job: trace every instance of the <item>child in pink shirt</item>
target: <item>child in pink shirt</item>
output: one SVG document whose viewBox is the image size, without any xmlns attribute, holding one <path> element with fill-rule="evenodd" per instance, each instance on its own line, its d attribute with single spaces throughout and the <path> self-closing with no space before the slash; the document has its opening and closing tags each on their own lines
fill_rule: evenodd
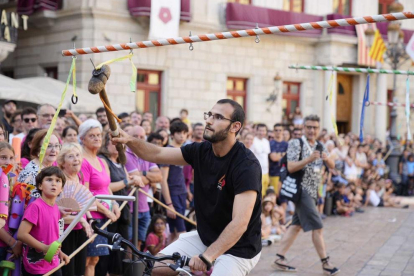
<svg viewBox="0 0 414 276">
<path fill-rule="evenodd" d="M 163 249 L 165 248 L 166 244 L 167 237 L 165 233 L 166 226 L 166 222 L 167 222 L 165 217 L 160 215 L 154 215 L 149 225 L 147 233 L 148 233 L 145 244 L 145 248 L 144 251 L 148 250 L 151 254 L 155 256 L 157 254 Z"/>
<path fill-rule="evenodd" d="M 68 256 L 59 250 L 50 263 L 43 259 L 51 244 L 59 238 L 59 220 L 61 216 L 59 209 L 55 202 L 57 197 L 62 191 L 66 179 L 61 169 L 52 166 L 44 169 L 36 176 L 36 184 L 37 190 L 41 193 L 41 197 L 28 206 L 24 213 L 22 221 L 18 231 L 18 239 L 24 243 L 23 250 L 23 275 L 42 275 L 59 266 L 59 259 L 67 264 L 69 260 Z M 51 275 L 58 276 L 62 275 L 60 269 Z"/>
</svg>

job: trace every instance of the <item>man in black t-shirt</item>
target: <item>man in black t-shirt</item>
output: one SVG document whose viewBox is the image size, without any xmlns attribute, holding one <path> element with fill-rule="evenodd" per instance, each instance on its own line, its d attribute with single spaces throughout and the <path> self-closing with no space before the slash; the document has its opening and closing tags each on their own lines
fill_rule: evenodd
<svg viewBox="0 0 414 276">
<path fill-rule="evenodd" d="M 195 209 L 197 217 L 197 231 L 181 234 L 179 239 L 161 251 L 161 254 L 170 255 L 175 252 L 191 257 L 190 268 L 194 271 L 205 271 L 214 261 L 214 268 L 213 275 L 246 275 L 252 270 L 259 260 L 261 251 L 261 166 L 251 151 L 239 142 L 235 138 L 242 127 L 245 117 L 244 109 L 236 102 L 228 99 L 218 101 L 209 112 L 205 112 L 206 125 L 203 136 L 205 142 L 192 144 L 179 148 L 162 148 L 134 139 L 121 131 L 121 138 L 113 138 L 113 142 L 126 144 L 136 154 L 142 159 L 156 163 L 180 165 L 190 164 L 194 170 L 194 193 Z M 157 268 L 153 270 L 153 275 L 177 275 L 171 269 L 160 263 Z"/>
</svg>

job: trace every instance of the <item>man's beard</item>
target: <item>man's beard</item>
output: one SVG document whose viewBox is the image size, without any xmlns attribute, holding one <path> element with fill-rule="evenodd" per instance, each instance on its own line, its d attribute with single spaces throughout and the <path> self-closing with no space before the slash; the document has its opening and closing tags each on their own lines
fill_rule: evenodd
<svg viewBox="0 0 414 276">
<path fill-rule="evenodd" d="M 217 133 L 215 132 L 214 131 L 213 135 L 209 136 L 206 134 L 206 128 L 204 131 L 203 136 L 204 140 L 208 141 L 212 143 L 215 143 L 220 142 L 226 139 L 230 128 L 231 127 L 231 123 L 226 129 L 218 131 Z"/>
<path fill-rule="evenodd" d="M 14 114 L 8 111 L 4 111 L 6 112 L 4 114 L 6 118 L 12 118 L 10 117 Z"/>
</svg>

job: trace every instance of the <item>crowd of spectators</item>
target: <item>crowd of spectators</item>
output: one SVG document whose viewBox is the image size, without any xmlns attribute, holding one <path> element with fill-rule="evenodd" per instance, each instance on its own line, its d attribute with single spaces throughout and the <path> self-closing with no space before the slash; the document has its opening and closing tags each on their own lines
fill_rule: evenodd
<svg viewBox="0 0 414 276">
<path fill-rule="evenodd" d="M 110 141 L 108 121 L 104 108 L 99 108 L 94 115 L 76 114 L 69 110 L 60 113 L 42 162 L 39 158 L 40 151 L 56 110 L 53 106 L 47 104 L 39 106 L 37 110 L 29 107 L 18 110 L 16 101 L 10 100 L 4 102 L 2 109 L 4 115 L 0 132 L 0 142 L 12 142 L 14 137 L 21 138 L 21 164 L 15 164 L 18 181 L 36 185 L 40 168 L 59 167 L 65 176 L 66 181 L 83 184 L 94 194 L 106 194 L 127 195 L 133 187 L 140 188 L 152 197 L 140 192 L 138 196 L 138 247 L 156 254 L 177 238 L 179 234 L 195 228 L 171 211 L 163 208 L 150 198 L 155 197 L 177 212 L 195 220 L 193 205 L 193 172 L 191 166 L 178 166 L 152 163 L 142 159 L 126 147 L 126 163 L 120 162 L 116 148 Z M 364 207 L 370 205 L 374 206 L 407 207 L 401 205 L 401 200 L 397 195 L 412 195 L 414 186 L 414 157 L 410 142 L 401 142 L 404 148 L 399 167 L 402 181 L 397 184 L 388 179 L 389 171 L 385 163 L 387 155 L 387 145 L 367 134 L 362 143 L 354 133 L 341 134 L 337 137 L 322 129 L 318 139 L 328 150 L 329 156 L 335 163 L 335 169 L 323 168 L 320 172 L 321 179 L 318 195 L 318 209 L 322 218 L 332 214 L 351 217 L 355 212 L 364 212 Z M 275 123 L 272 130 L 262 123 L 246 123 L 237 138 L 256 155 L 262 169 L 262 210 L 262 239 L 279 240 L 286 230 L 294 212 L 294 203 L 282 199 L 279 195 L 281 186 L 280 175 L 282 167 L 280 163 L 292 140 L 302 138 L 303 119 L 299 108 L 282 123 Z M 147 141 L 160 147 L 177 147 L 203 141 L 204 123 L 191 123 L 188 118 L 188 111 L 183 108 L 176 118 L 171 119 L 165 116 L 154 117 L 152 113 L 124 112 L 118 115 L 121 129 L 135 138 Z M 103 225 L 108 218 L 112 223 L 107 229 L 132 239 L 134 234 L 132 224 L 132 206 L 128 205 L 123 209 L 118 209 L 121 202 L 101 200 L 97 204 L 97 210 L 89 213 L 81 221 L 61 247 L 68 256 L 93 233 L 87 220 L 92 219 Z M 105 238 L 99 237 L 62 269 L 63 275 L 122 275 L 123 254 L 111 252 L 106 248 L 96 248 L 95 244 L 108 242 Z M 12 237 L 13 233 L 5 228 L 0 231 L 0 238 L 5 252 L 10 246 L 16 258 L 22 254 L 22 243 Z M 71 215 L 63 218 L 66 226 L 74 219 Z M 1 261 L 6 257 L 0 254 Z"/>
</svg>

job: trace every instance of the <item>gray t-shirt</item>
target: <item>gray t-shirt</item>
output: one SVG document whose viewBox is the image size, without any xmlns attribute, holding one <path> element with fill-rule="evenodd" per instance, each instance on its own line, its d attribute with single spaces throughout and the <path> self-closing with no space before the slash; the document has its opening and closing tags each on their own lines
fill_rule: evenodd
<svg viewBox="0 0 414 276">
<path fill-rule="evenodd" d="M 321 181 L 321 170 L 323 163 L 323 159 L 318 159 L 313 162 L 309 163 L 303 168 L 305 171 L 302 182 L 302 188 L 308 192 L 310 196 L 316 199 L 317 195 L 318 188 Z M 299 161 L 300 151 L 300 143 L 298 139 L 293 139 L 289 141 L 287 153 L 287 162 L 295 162 Z M 317 143 L 315 142 L 313 146 L 305 141 L 306 138 L 301 137 L 304 141 L 302 151 L 302 160 L 307 158 L 316 150 Z M 321 144 L 323 147 L 323 152 L 329 155 L 327 150 L 323 144 Z M 308 150 L 310 146 L 311 150 Z"/>
</svg>

